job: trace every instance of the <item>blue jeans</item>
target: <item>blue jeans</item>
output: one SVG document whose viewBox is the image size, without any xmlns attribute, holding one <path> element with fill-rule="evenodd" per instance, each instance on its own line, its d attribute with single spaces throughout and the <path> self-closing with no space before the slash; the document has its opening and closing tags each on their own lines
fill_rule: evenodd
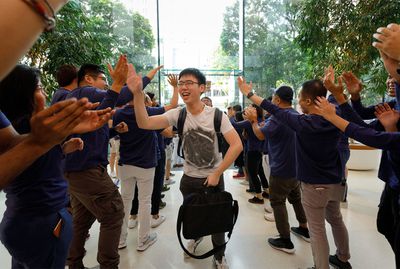
<svg viewBox="0 0 400 269">
<path fill-rule="evenodd" d="M 45 268 L 64 269 L 69 247 L 72 237 L 72 217 L 65 208 L 57 212 L 45 216 L 37 215 L 32 216 L 20 215 L 9 217 L 4 217 L 0 225 L 0 239 L 9 252 L 12 257 L 12 269 L 25 268 Z M 61 218 L 62 222 L 61 230 L 57 238 L 52 232 Z"/>
</svg>

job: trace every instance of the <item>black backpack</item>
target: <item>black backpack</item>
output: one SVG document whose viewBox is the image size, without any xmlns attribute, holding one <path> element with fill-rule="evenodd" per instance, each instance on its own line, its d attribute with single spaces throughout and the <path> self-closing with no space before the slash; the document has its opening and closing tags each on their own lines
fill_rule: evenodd
<svg viewBox="0 0 400 269">
<path fill-rule="evenodd" d="M 214 118 L 214 128 L 217 135 L 219 153 L 220 151 L 223 155 L 227 152 L 228 144 L 224 138 L 223 135 L 220 130 L 223 113 L 222 111 L 217 108 L 215 109 Z M 177 153 L 178 156 L 184 159 L 184 154 L 182 148 L 182 138 L 184 125 L 186 118 L 187 114 L 186 107 L 185 107 L 180 110 L 177 125 L 177 131 L 179 138 Z"/>
</svg>

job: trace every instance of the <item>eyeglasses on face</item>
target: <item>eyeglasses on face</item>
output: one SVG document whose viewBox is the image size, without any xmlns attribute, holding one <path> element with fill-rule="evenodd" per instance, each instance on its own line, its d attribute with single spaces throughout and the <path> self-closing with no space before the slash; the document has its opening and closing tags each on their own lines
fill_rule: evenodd
<svg viewBox="0 0 400 269">
<path fill-rule="evenodd" d="M 194 84 L 198 84 L 200 83 L 190 80 L 186 80 L 188 81 L 178 81 L 177 86 L 179 87 L 188 86 L 188 87 L 193 85 Z"/>
</svg>

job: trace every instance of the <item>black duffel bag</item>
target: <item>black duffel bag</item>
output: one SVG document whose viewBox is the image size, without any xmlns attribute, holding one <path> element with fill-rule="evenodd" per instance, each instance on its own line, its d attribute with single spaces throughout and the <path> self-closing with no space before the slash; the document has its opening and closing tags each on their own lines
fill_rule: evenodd
<svg viewBox="0 0 400 269">
<path fill-rule="evenodd" d="M 214 254 L 223 248 L 228 243 L 226 242 L 202 255 L 195 255 L 189 252 L 183 245 L 181 237 L 181 229 L 183 225 L 182 233 L 185 239 L 193 239 L 195 240 L 203 236 L 228 232 L 228 239 L 230 239 L 232 232 L 238 216 L 239 207 L 237 201 L 233 199 L 231 193 L 224 191 L 218 191 L 216 192 L 214 188 L 208 188 L 205 193 L 192 193 L 185 198 L 179 210 L 177 224 L 177 231 L 179 242 L 184 251 L 191 257 L 199 259 L 204 259 Z"/>
</svg>

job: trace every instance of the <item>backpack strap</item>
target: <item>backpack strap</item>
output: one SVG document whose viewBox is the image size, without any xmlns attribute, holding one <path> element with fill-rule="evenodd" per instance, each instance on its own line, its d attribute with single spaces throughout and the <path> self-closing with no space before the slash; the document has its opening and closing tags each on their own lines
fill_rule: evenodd
<svg viewBox="0 0 400 269">
<path fill-rule="evenodd" d="M 178 213 L 177 226 L 177 234 L 179 242 L 182 248 L 186 254 L 193 258 L 198 259 L 203 259 L 209 257 L 222 250 L 227 244 L 230 240 L 232 233 L 238 217 L 239 211 L 238 202 L 237 200 L 233 200 L 233 223 L 232 228 L 228 233 L 227 238 L 228 236 L 228 241 L 227 241 L 223 244 L 218 246 L 207 252 L 201 255 L 195 255 L 189 252 L 185 247 L 182 241 L 181 235 L 181 231 L 183 220 L 183 216 L 185 208 L 183 204 L 181 206 Z"/>
<path fill-rule="evenodd" d="M 220 133 L 221 132 L 220 129 L 221 125 L 222 117 L 223 112 L 217 108 L 215 108 L 214 119 L 214 128 L 216 133 Z"/>
<path fill-rule="evenodd" d="M 177 125 L 177 130 L 179 139 L 178 143 L 177 154 L 178 156 L 184 159 L 184 154 L 182 149 L 183 131 L 184 125 L 186 118 L 187 114 L 186 107 L 185 107 L 180 110 Z"/>
<path fill-rule="evenodd" d="M 221 132 L 221 124 L 222 120 L 223 112 L 217 108 L 215 108 L 214 117 L 214 128 L 217 136 L 218 144 L 218 151 L 221 153 L 223 148 L 222 145 L 223 136 Z"/>
</svg>

